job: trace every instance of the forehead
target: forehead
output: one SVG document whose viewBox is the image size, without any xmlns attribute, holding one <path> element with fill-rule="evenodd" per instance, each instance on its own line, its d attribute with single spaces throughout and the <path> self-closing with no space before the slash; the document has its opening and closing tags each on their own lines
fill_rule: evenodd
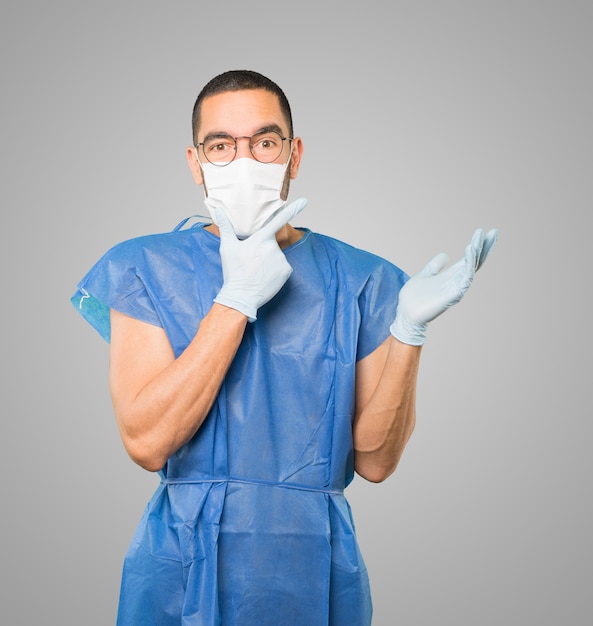
<svg viewBox="0 0 593 626">
<path fill-rule="evenodd" d="M 201 105 L 199 132 L 200 136 L 215 132 L 226 132 L 236 136 L 241 135 L 249 135 L 263 127 L 273 124 L 277 125 L 285 131 L 288 131 L 288 126 L 281 109 L 279 100 L 276 94 L 262 89 L 225 92 L 211 96 L 204 99 Z"/>
</svg>

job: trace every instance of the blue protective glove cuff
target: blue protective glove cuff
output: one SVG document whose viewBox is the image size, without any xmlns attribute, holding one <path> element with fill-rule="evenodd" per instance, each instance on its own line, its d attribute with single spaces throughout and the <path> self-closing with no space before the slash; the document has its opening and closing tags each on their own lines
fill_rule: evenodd
<svg viewBox="0 0 593 626">
<path fill-rule="evenodd" d="M 213 302 L 221 304 L 230 308 L 232 308 L 242 313 L 247 317 L 249 322 L 254 322 L 257 318 L 257 308 L 246 302 L 235 299 L 230 295 L 225 294 L 224 286 L 219 293 L 214 299 Z"/>
<path fill-rule="evenodd" d="M 391 334 L 401 342 L 409 345 L 418 346 L 425 344 L 426 336 L 427 324 L 412 324 L 402 316 L 396 316 L 396 318 L 389 328 Z"/>
</svg>

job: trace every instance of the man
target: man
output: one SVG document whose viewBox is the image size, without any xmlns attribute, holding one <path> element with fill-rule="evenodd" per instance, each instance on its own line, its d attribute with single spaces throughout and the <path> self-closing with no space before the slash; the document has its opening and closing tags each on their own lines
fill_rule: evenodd
<svg viewBox="0 0 593 626">
<path fill-rule="evenodd" d="M 229 71 L 211 80 L 198 96 L 193 112 L 193 142 L 186 154 L 196 184 L 203 185 L 212 224 L 134 239 L 112 248 L 82 280 L 72 302 L 111 344 L 110 385 L 115 414 L 124 445 L 133 460 L 162 479 L 142 518 L 123 567 L 118 625 L 320 625 L 369 625 L 372 609 L 366 568 L 357 546 L 351 515 L 342 491 L 356 472 L 371 482 L 381 482 L 394 471 L 414 427 L 416 377 L 427 324 L 462 297 L 496 239 L 496 231 L 476 231 L 463 259 L 445 270 L 446 257 L 440 254 L 412 279 L 383 259 L 289 223 L 306 205 L 302 199 L 287 205 L 289 182 L 297 176 L 303 153 L 302 139 L 294 137 L 289 103 L 277 84 L 252 71 Z"/>
</svg>

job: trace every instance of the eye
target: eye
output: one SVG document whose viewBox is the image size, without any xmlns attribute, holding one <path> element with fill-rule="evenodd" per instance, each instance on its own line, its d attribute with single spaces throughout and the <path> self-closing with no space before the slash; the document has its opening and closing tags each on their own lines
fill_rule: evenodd
<svg viewBox="0 0 593 626">
<path fill-rule="evenodd" d="M 257 135 L 252 138 L 252 142 L 253 148 L 259 151 L 265 152 L 274 151 L 278 150 L 279 145 L 281 145 L 282 141 L 280 136 L 273 132 Z"/>
<path fill-rule="evenodd" d="M 208 139 L 204 142 L 204 151 L 208 154 L 216 154 L 227 153 L 235 149 L 235 140 L 231 137 L 216 137 Z"/>
</svg>

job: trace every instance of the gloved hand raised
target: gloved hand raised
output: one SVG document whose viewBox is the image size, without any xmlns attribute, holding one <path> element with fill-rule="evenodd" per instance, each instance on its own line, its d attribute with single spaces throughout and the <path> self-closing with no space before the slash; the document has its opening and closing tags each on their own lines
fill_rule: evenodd
<svg viewBox="0 0 593 626">
<path fill-rule="evenodd" d="M 438 254 L 417 274 L 408 280 L 400 292 L 395 320 L 390 328 L 391 334 L 402 343 L 413 345 L 422 345 L 425 341 L 427 324 L 453 305 L 460 301 L 472 283 L 475 273 L 484 262 L 498 237 L 498 230 L 492 229 L 484 236 L 483 229 L 476 229 L 470 243 L 466 248 L 464 257 L 448 268 L 444 269 L 448 261 L 448 256 L 444 253 Z"/>
<path fill-rule="evenodd" d="M 251 323 L 256 320 L 258 308 L 273 298 L 289 278 L 292 269 L 276 240 L 276 233 L 287 223 L 303 210 L 307 203 L 307 199 L 301 198 L 282 208 L 267 224 L 246 239 L 240 240 L 236 237 L 232 226 L 225 214 L 220 208 L 214 209 L 214 216 L 220 232 L 220 249 L 223 277 L 223 286 L 214 301 L 239 311 L 246 315 Z"/>
</svg>

